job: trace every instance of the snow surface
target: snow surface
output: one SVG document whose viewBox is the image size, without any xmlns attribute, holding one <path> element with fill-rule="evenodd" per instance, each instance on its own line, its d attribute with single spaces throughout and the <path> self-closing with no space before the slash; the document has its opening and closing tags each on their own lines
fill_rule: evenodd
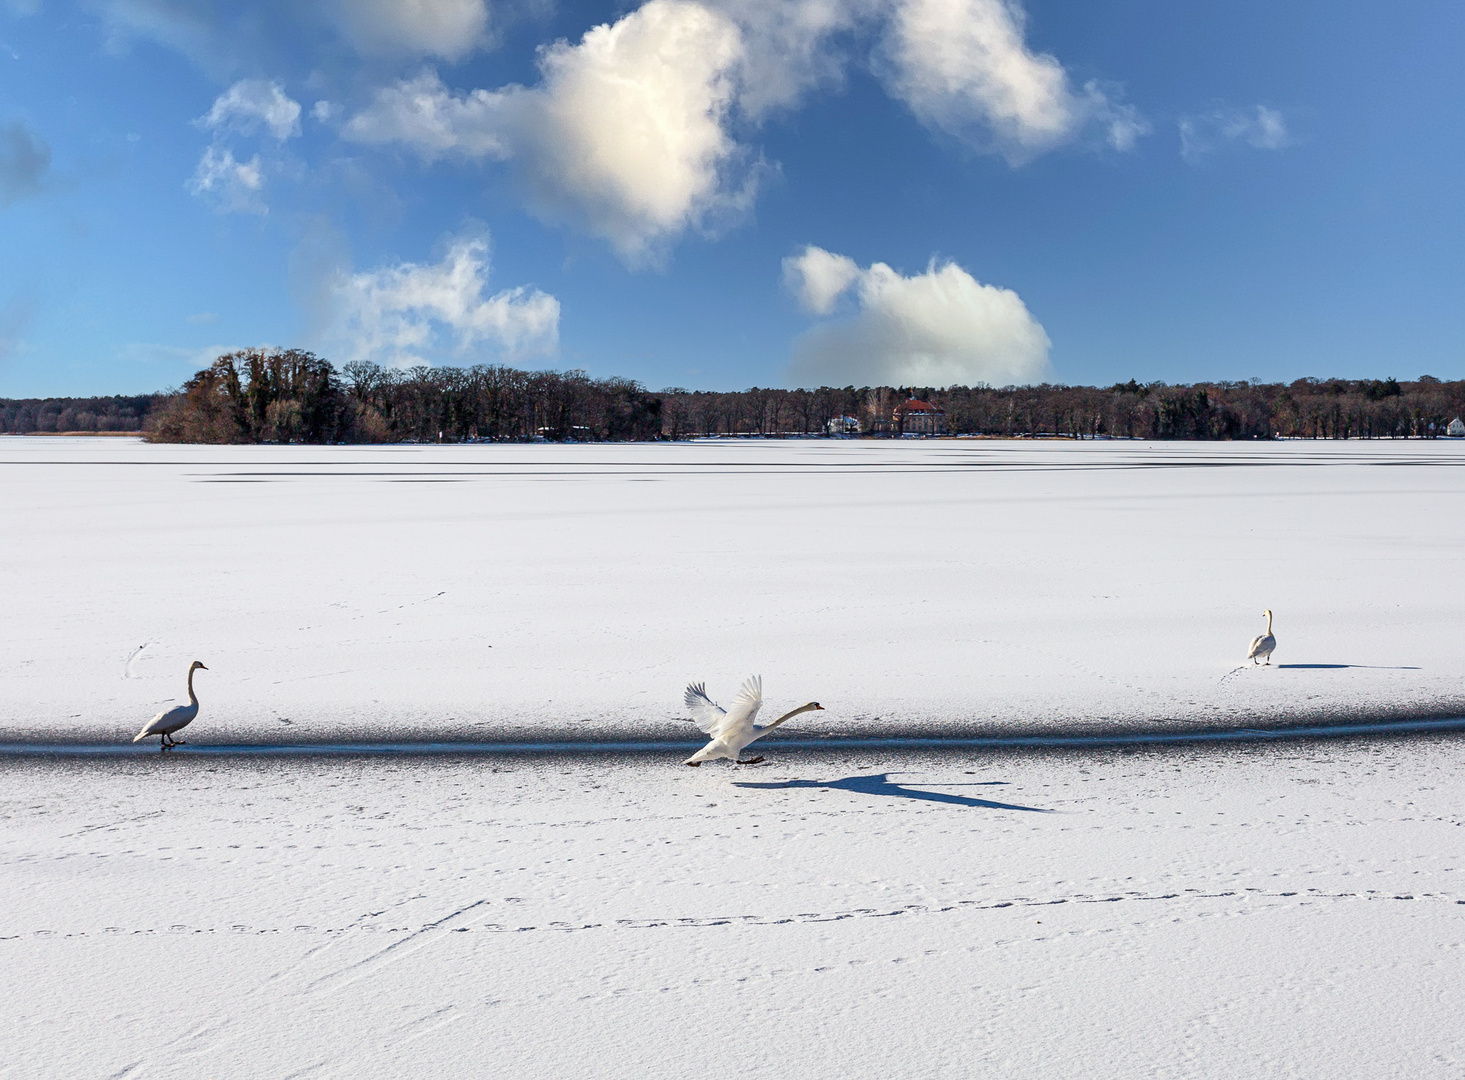
<svg viewBox="0 0 1465 1080">
<path fill-rule="evenodd" d="M 818 699 L 827 710 L 791 721 L 787 733 L 1040 730 L 1465 715 L 1460 629 L 1465 625 L 1465 444 L 1446 441 L 1187 444 L 961 441 L 752 442 L 606 446 L 152 447 L 128 440 L 0 438 L 0 596 L 0 737 L 130 738 L 160 708 L 182 700 L 187 663 L 199 658 L 200 717 L 184 736 L 191 741 L 360 737 L 488 737 L 555 732 L 603 737 L 693 735 L 680 701 L 686 683 L 705 679 L 715 700 L 727 700 L 747 675 L 762 674 L 770 714 Z M 1279 644 L 1270 669 L 1237 671 L 1271 607 Z"/>
<path fill-rule="evenodd" d="M 1458 1077 L 1463 1067 L 1465 836 L 1461 735 L 1052 751 L 810 749 L 769 737 L 766 766 L 682 768 L 679 747 L 643 753 L 310 757 L 198 754 L 203 745 L 367 738 L 695 737 L 679 699 L 692 678 L 725 702 L 745 675 L 761 672 L 770 714 L 817 698 L 827 709 L 789 723 L 789 735 L 1077 732 L 1462 715 L 1465 446 L 1450 443 L 1098 444 L 975 441 L 343 448 L 150 447 L 124 440 L 0 439 L 0 741 L 125 741 L 181 691 L 188 661 L 199 658 L 200 715 L 171 755 L 0 757 L 0 1077 L 259 1078 L 532 1077 Z M 1265 606 L 1277 611 L 1274 667 L 1238 670 Z"/>
<path fill-rule="evenodd" d="M 1159 1077 L 1458 1078 L 1465 1064 L 1463 740 L 1432 736 L 1365 742 L 994 755 L 772 754 L 766 767 L 684 769 L 673 754 L 613 758 L 213 760 L 176 753 L 105 762 L 0 760 L 0 994 L 0 1077 L 260 1078 L 537 1077 Z"/>
</svg>

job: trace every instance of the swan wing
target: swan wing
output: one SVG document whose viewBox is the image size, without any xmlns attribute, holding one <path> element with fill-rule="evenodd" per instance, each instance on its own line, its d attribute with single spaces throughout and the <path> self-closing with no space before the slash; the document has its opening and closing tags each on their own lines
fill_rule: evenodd
<svg viewBox="0 0 1465 1080">
<path fill-rule="evenodd" d="M 754 676 L 746 680 L 727 712 L 720 727 L 712 734 L 717 738 L 725 738 L 736 732 L 751 730 L 757 714 L 762 704 L 761 676 Z"/>
<path fill-rule="evenodd" d="M 131 739 L 136 742 L 140 739 L 145 739 L 149 736 L 156 736 L 166 730 L 167 722 L 177 710 L 177 705 L 170 709 L 165 709 L 142 726 L 142 730 Z"/>
<path fill-rule="evenodd" d="M 188 724 L 197 716 L 197 707 L 191 704 L 178 706 L 158 713 L 132 741 L 136 742 L 148 736 L 175 732 Z"/>
<path fill-rule="evenodd" d="M 705 690 L 705 683 L 689 684 L 684 695 L 684 706 L 690 711 L 693 721 L 704 733 L 711 735 L 722 723 L 727 714 L 724 710 L 709 698 Z"/>
<path fill-rule="evenodd" d="M 134 737 L 133 742 L 137 742 L 151 735 L 159 734 L 161 730 L 159 726 L 165 719 L 168 714 L 168 710 L 164 710 L 159 713 L 143 727 L 139 733 Z"/>
<path fill-rule="evenodd" d="M 1275 638 L 1271 635 L 1260 635 L 1253 639 L 1247 655 L 1248 658 L 1252 658 L 1261 653 L 1272 651 L 1275 647 Z"/>
</svg>

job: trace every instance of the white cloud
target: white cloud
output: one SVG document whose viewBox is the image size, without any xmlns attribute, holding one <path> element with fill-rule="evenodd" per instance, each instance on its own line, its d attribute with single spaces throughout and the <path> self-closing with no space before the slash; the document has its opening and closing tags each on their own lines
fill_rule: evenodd
<svg viewBox="0 0 1465 1080">
<path fill-rule="evenodd" d="M 1244 138 L 1251 146 L 1260 149 L 1278 150 L 1290 145 L 1290 138 L 1281 112 L 1258 105 L 1255 119 L 1248 119 L 1228 129 L 1227 135 Z"/>
<path fill-rule="evenodd" d="M 301 105 L 286 95 L 278 82 L 262 79 L 248 79 L 236 82 L 215 100 L 209 112 L 197 121 L 199 126 L 216 131 L 232 131 L 251 136 L 263 126 L 275 140 L 282 142 L 300 134 Z"/>
<path fill-rule="evenodd" d="M 344 351 L 344 360 L 366 359 L 394 366 L 412 366 L 447 354 L 474 362 L 484 359 L 483 350 L 511 357 L 553 353 L 558 341 L 559 301 L 535 288 L 517 287 L 483 298 L 489 275 L 488 243 L 483 237 L 460 237 L 453 241 L 442 260 L 434 264 L 403 263 L 366 272 L 338 274 L 328 297 L 334 309 L 334 325 L 329 334 Z"/>
<path fill-rule="evenodd" d="M 907 102 L 920 120 L 980 148 L 1000 151 L 1016 164 L 1097 129 L 1114 149 L 1129 150 L 1150 125 L 1112 89 L 1092 80 L 1077 90 L 1056 58 L 1031 51 L 1024 39 L 1024 15 L 1016 0 L 651 0 L 618 21 L 590 29 L 577 44 L 562 40 L 540 50 L 538 85 L 452 91 L 431 68 L 383 88 L 343 126 L 344 137 L 364 144 L 406 146 L 428 163 L 444 158 L 509 162 L 531 209 L 544 220 L 567 224 L 608 241 L 628 265 L 658 263 L 671 243 L 690 228 L 713 234 L 749 211 L 765 166 L 735 135 L 736 124 L 751 128 L 773 111 L 794 107 L 814 87 L 836 84 L 844 77 L 847 44 L 870 32 L 884 34 L 880 72 L 892 94 Z"/>
<path fill-rule="evenodd" d="M 371 105 L 348 121 L 342 134 L 348 139 L 369 144 L 403 143 L 428 162 L 450 155 L 501 159 L 511 155 L 505 135 L 509 122 L 505 103 L 509 97 L 527 92 L 518 87 L 496 93 L 478 89 L 466 95 L 451 94 L 434 71 L 426 71 L 411 79 L 406 79 L 378 91 Z"/>
<path fill-rule="evenodd" d="M 371 106 L 346 124 L 345 136 L 366 143 L 402 142 L 429 160 L 449 154 L 512 159 L 532 207 L 542 218 L 570 223 L 609 241 L 628 264 L 655 262 L 668 243 L 688 228 L 711 230 L 748 209 L 756 187 L 757 169 L 747 167 L 748 152 L 726 130 L 744 50 L 739 30 L 728 17 L 686 0 L 652 0 L 617 23 L 591 28 L 577 45 L 561 41 L 540 52 L 541 85 L 452 95 L 432 72 L 382 90 Z"/>
<path fill-rule="evenodd" d="M 1017 165 L 1075 138 L 1091 122 L 1104 128 L 1109 145 L 1126 150 L 1149 128 L 1133 108 L 1117 103 L 1093 80 L 1076 94 L 1062 65 L 1053 55 L 1032 52 L 1025 40 L 1025 14 L 1015 0 L 895 0 L 884 48 L 884 78 L 891 93 L 905 102 L 922 122 L 981 150 L 995 150 Z"/>
<path fill-rule="evenodd" d="M 780 0 L 771 4 L 766 0 L 709 0 L 709 5 L 733 20 L 739 27 L 744 41 L 737 106 L 744 116 L 757 119 L 771 111 L 793 107 L 806 92 L 818 86 L 841 84 L 848 58 L 832 44 L 838 34 L 850 32 L 874 20 L 886 0 Z"/>
<path fill-rule="evenodd" d="M 832 312 L 837 301 L 859 278 L 861 273 L 855 261 L 847 256 L 835 254 L 809 244 L 799 256 L 790 256 L 783 260 L 784 285 L 795 295 L 806 309 L 815 314 L 827 315 Z"/>
<path fill-rule="evenodd" d="M 1286 148 L 1291 142 L 1284 116 L 1280 111 L 1257 105 L 1254 112 L 1225 108 L 1205 114 L 1182 117 L 1178 122 L 1182 158 L 1193 165 L 1227 144 L 1244 144 L 1253 148 L 1276 151 Z"/>
<path fill-rule="evenodd" d="M 268 213 L 268 208 L 262 197 L 264 178 L 260 156 L 256 154 L 247 162 L 236 161 L 231 150 L 211 146 L 206 149 L 186 187 L 193 195 L 209 199 L 221 212 L 243 212 L 264 215 Z"/>
<path fill-rule="evenodd" d="M 174 50 L 214 77 L 221 78 L 238 69 L 243 58 L 260 50 L 261 20 L 251 18 L 249 11 L 230 11 L 222 5 L 202 5 L 192 0 L 93 0 L 88 6 L 96 10 L 106 30 L 108 48 L 116 52 L 126 52 L 136 40 L 148 40 Z"/>
<path fill-rule="evenodd" d="M 488 42 L 489 10 L 484 0 L 334 0 L 332 5 L 336 19 L 346 37 L 360 52 L 384 55 L 436 56 L 451 61 L 459 60 Z"/>
<path fill-rule="evenodd" d="M 846 258 L 811 246 L 785 262 L 785 283 L 816 313 L 832 312 L 838 296 L 852 292 L 853 315 L 814 327 L 798 341 L 788 375 L 791 385 L 892 385 L 941 386 L 983 383 L 998 385 L 1033 383 L 1048 376 L 1050 339 L 1014 291 L 980 283 L 955 263 L 931 263 L 925 272 L 908 277 L 879 262 L 862 271 Z"/>
<path fill-rule="evenodd" d="M 339 104 L 326 100 L 317 100 L 310 111 L 312 116 L 317 122 L 327 123 L 335 119 L 342 110 Z"/>
</svg>

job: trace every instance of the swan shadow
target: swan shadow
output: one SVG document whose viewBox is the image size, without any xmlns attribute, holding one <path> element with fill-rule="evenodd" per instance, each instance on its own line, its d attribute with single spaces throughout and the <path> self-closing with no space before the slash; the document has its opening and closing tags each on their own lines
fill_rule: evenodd
<svg viewBox="0 0 1465 1080">
<path fill-rule="evenodd" d="M 1052 810 L 1005 803 L 909 787 L 889 780 L 890 772 L 860 776 L 855 776 L 833 781 L 794 780 L 775 782 L 734 782 L 733 787 L 778 790 L 803 789 L 822 789 L 848 791 L 860 794 L 889 796 L 924 801 L 930 801 L 968 807 L 1048 813 Z M 977 784 L 950 784 L 941 786 L 988 786 L 1002 782 L 996 781 Z"/>
<path fill-rule="evenodd" d="M 1423 670 L 1418 666 L 1397 666 L 1346 664 L 1329 664 L 1311 663 L 1309 664 L 1280 664 L 1274 665 L 1280 669 L 1300 669 L 1323 670 L 1348 669 L 1352 668 L 1382 670 Z"/>
</svg>

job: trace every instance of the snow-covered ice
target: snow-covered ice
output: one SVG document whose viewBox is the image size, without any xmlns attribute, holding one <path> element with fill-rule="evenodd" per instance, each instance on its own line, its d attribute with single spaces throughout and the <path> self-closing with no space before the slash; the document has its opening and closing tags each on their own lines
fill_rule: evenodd
<svg viewBox="0 0 1465 1080">
<path fill-rule="evenodd" d="M 1028 751 L 807 748 L 813 735 L 1138 731 L 1465 715 L 1465 532 L 1459 522 L 1465 447 L 1458 444 L 721 443 L 662 446 L 152 447 L 121 440 L 0 439 L 0 739 L 125 743 L 160 706 L 181 699 L 187 662 L 199 658 L 201 711 L 180 751 L 108 757 L 0 757 L 0 1077 L 228 1078 L 457 1076 L 758 1077 L 1452 1077 L 1460 1075 L 1465 851 L 1461 735 Z M 767 766 L 682 768 L 683 749 L 635 753 L 301 757 L 197 754 L 204 745 L 368 739 L 678 738 L 698 742 L 679 700 L 693 678 L 722 700 L 757 672 L 773 715 L 814 698 L 826 706 L 759 744 Z M 1270 606 L 1279 643 L 1272 667 L 1238 669 Z"/>
<path fill-rule="evenodd" d="M 965 441 L 736 443 L 601 446 L 153 447 L 118 440 L 0 438 L 0 595 L 0 724 L 7 734 L 107 739 L 135 733 L 158 708 L 181 699 L 188 661 L 202 659 L 200 718 L 184 737 L 191 740 L 575 733 L 615 736 L 693 732 L 679 717 L 686 682 L 705 679 L 714 698 L 729 698 L 746 675 L 762 674 L 770 712 L 818 699 L 827 711 L 789 724 L 793 732 L 1032 729 L 1465 714 L 1460 630 L 1465 624 L 1465 443 L 1179 444 Z M 1278 645 L 1271 669 L 1235 671 L 1267 608 L 1275 610 Z"/>
<path fill-rule="evenodd" d="M 672 754 L 635 758 L 214 761 L 176 753 L 109 762 L 0 762 L 0 895 L 1 1076 L 196 1078 L 599 1077 L 1458 1077 L 1465 1065 L 1462 935 L 1465 922 L 1465 844 L 1460 740 L 1434 736 L 1385 741 L 997 755 L 774 754 L 762 768 L 686 770 Z"/>
</svg>

